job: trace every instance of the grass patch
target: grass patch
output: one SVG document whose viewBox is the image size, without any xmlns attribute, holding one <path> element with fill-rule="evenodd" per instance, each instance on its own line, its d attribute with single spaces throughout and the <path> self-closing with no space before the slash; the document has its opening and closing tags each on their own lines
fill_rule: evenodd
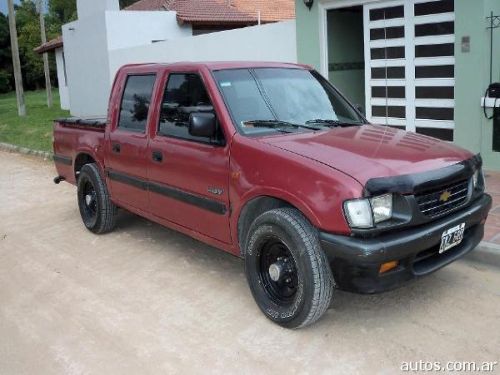
<svg viewBox="0 0 500 375">
<path fill-rule="evenodd" d="M 52 142 L 53 120 L 60 117 L 69 117 L 69 112 L 60 109 L 59 95 L 58 90 L 53 90 L 53 108 L 48 108 L 46 102 L 46 93 L 43 89 L 42 91 L 29 91 L 25 92 L 25 96 L 27 115 L 26 117 L 19 117 L 17 111 L 17 105 L 15 92 L 4 94 L 0 94 L 0 142 L 8 143 L 42 151 L 52 151 Z"/>
</svg>

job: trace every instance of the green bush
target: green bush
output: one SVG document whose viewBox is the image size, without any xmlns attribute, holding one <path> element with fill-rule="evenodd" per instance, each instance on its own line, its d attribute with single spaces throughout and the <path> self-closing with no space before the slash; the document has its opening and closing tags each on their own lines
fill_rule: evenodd
<svg viewBox="0 0 500 375">
<path fill-rule="evenodd" d="M 5 93 L 11 91 L 10 81 L 10 77 L 9 73 L 3 70 L 0 70 L 0 93 Z"/>
</svg>

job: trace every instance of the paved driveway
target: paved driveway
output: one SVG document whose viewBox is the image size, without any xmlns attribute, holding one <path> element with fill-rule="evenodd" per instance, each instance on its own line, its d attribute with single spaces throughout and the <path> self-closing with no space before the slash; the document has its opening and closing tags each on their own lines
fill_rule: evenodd
<svg viewBox="0 0 500 375">
<path fill-rule="evenodd" d="M 126 213 L 121 213 L 117 230 L 109 235 L 95 236 L 84 229 L 80 221 L 75 198 L 75 189 L 68 184 L 54 185 L 51 180 L 55 173 L 51 164 L 24 156 L 0 152 L 0 374 L 121 374 L 198 373 L 261 374 L 398 373 L 401 361 L 499 361 L 500 335 L 500 273 L 498 269 L 464 260 L 453 264 L 433 275 L 395 291 L 375 296 L 363 296 L 338 292 L 330 310 L 322 320 L 308 329 L 289 331 L 272 324 L 260 313 L 251 296 L 244 278 L 242 261 L 187 237 Z"/>
</svg>

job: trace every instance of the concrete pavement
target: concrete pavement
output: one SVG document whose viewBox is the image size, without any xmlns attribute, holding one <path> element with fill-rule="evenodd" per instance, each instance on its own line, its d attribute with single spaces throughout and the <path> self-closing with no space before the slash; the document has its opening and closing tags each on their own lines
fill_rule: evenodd
<svg viewBox="0 0 500 375">
<path fill-rule="evenodd" d="M 242 261 L 187 237 L 124 212 L 120 214 L 117 230 L 110 234 L 98 237 L 84 229 L 79 216 L 74 187 L 67 184 L 53 185 L 52 178 L 55 174 L 52 164 L 27 156 L 0 152 L 0 374 L 93 374 L 282 373 L 349 374 L 398 373 L 402 361 L 499 361 L 500 273 L 498 268 L 465 260 L 457 262 L 432 275 L 392 292 L 373 296 L 364 296 L 338 292 L 330 309 L 321 321 L 307 329 L 289 331 L 274 325 L 261 314 L 254 302 L 245 281 Z"/>
</svg>

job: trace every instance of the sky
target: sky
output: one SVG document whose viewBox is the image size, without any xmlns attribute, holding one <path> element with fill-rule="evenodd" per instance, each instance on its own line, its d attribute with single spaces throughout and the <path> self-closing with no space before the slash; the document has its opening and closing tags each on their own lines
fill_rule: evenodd
<svg viewBox="0 0 500 375">
<path fill-rule="evenodd" d="M 0 12 L 6 15 L 8 14 L 7 0 L 0 0 Z M 19 4 L 20 2 L 20 0 L 14 0 L 14 4 Z"/>
</svg>

